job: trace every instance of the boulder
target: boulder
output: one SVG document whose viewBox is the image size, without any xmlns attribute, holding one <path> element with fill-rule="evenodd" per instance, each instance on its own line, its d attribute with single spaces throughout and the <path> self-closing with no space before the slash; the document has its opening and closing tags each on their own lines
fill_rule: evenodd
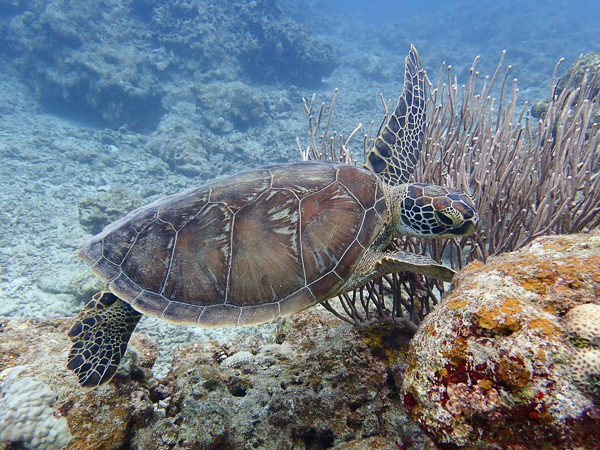
<svg viewBox="0 0 600 450">
<path fill-rule="evenodd" d="M 542 237 L 519 251 L 492 258 L 487 264 L 473 263 L 457 276 L 451 293 L 424 321 L 411 343 L 408 366 L 403 382 L 404 403 L 411 415 L 441 448 L 473 447 L 482 448 L 588 448 L 591 442 L 600 442 L 600 409 L 597 392 L 599 378 L 597 344 L 593 330 L 597 325 L 587 314 L 575 313 L 583 305 L 596 311 L 600 306 L 600 231 L 588 234 Z"/>
</svg>

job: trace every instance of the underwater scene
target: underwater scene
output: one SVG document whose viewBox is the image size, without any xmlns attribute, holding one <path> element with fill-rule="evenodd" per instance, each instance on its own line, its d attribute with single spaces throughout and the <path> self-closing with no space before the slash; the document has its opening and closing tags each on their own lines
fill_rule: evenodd
<svg viewBox="0 0 600 450">
<path fill-rule="evenodd" d="M 517 1 L 213 0 L 2 0 L 0 14 L 0 449 L 505 449 L 600 449 L 600 31 L 600 3 L 589 1 Z"/>
</svg>

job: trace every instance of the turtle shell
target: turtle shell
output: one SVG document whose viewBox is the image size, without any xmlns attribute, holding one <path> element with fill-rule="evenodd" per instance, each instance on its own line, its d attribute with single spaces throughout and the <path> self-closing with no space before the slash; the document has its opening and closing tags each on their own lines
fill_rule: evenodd
<svg viewBox="0 0 600 450">
<path fill-rule="evenodd" d="M 142 313 L 180 324 L 197 324 L 204 327 L 259 324 L 289 315 L 332 297 L 352 274 L 357 263 L 382 230 L 386 207 L 381 181 L 370 171 L 351 165 L 321 162 L 304 162 L 266 167 L 223 178 L 213 183 L 164 198 L 130 213 L 84 243 L 78 255 L 91 265 L 94 273 L 107 282 L 112 292 Z"/>
</svg>

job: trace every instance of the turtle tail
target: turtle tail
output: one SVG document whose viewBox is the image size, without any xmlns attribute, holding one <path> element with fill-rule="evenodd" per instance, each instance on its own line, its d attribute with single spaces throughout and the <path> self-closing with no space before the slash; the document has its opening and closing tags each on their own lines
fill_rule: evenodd
<svg viewBox="0 0 600 450">
<path fill-rule="evenodd" d="M 92 388 L 106 383 L 114 376 L 120 361 L 126 350 L 129 339 L 140 319 L 142 314 L 133 309 L 130 305 L 109 292 L 103 291 L 94 295 L 92 300 L 87 303 L 76 319 L 69 331 L 68 335 L 73 343 L 69 353 L 67 368 L 73 371 L 77 376 L 82 387 Z"/>
</svg>

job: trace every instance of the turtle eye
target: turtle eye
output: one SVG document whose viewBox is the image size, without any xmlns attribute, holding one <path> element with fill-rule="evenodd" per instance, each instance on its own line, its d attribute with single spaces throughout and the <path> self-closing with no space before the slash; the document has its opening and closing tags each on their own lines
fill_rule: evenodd
<svg viewBox="0 0 600 450">
<path fill-rule="evenodd" d="M 455 225 L 453 218 L 453 217 L 448 214 L 444 213 L 445 212 L 436 211 L 435 215 L 438 222 L 448 227 L 451 227 Z"/>
</svg>

